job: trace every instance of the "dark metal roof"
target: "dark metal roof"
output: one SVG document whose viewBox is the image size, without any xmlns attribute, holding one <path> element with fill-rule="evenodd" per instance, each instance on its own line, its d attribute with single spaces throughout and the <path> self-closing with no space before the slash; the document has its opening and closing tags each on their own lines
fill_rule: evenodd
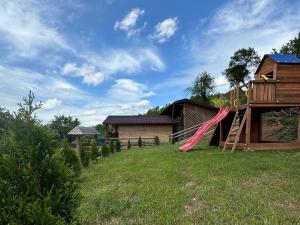
<svg viewBox="0 0 300 225">
<path fill-rule="evenodd" d="M 217 111 L 220 109 L 213 106 L 202 104 L 189 99 L 182 99 L 180 100 L 175 101 L 171 104 L 161 113 L 162 115 L 166 113 L 169 109 L 173 107 L 173 105 L 187 103 L 189 103 L 197 106 L 200 107 L 213 110 L 216 111 Z"/>
<path fill-rule="evenodd" d="M 103 122 L 104 125 L 109 125 L 107 124 L 114 125 L 133 125 L 152 124 L 173 124 L 177 122 L 169 116 L 167 115 L 143 115 L 139 115 L 137 116 L 108 116 Z"/>
<path fill-rule="evenodd" d="M 101 134 L 93 127 L 87 127 L 77 126 L 71 130 L 68 134 L 69 135 L 92 135 Z"/>
<path fill-rule="evenodd" d="M 290 54 L 266 54 L 261 61 L 255 73 L 256 74 L 257 74 L 261 67 L 265 59 L 269 57 L 272 60 L 276 63 L 283 64 L 300 64 L 300 59 L 295 56 L 296 55 Z"/>
<path fill-rule="evenodd" d="M 274 61 L 278 63 L 293 63 L 300 64 L 300 59 L 295 56 L 296 55 L 290 54 L 268 54 L 269 57 Z"/>
</svg>

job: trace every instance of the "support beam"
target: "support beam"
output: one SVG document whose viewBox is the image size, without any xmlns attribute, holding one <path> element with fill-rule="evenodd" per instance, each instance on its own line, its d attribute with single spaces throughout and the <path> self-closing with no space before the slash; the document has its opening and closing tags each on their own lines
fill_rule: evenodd
<svg viewBox="0 0 300 225">
<path fill-rule="evenodd" d="M 243 129 L 245 122 L 247 118 L 247 109 L 244 115 L 241 123 L 236 137 L 232 148 L 231 152 L 234 152 L 237 146 L 238 142 L 240 138 L 241 133 Z"/>
<path fill-rule="evenodd" d="M 76 138 L 75 142 L 76 140 L 76 151 L 79 157 L 80 145 L 80 135 L 77 135 Z"/>
<path fill-rule="evenodd" d="M 252 111 L 251 107 L 248 106 L 246 112 L 245 112 L 247 117 L 246 120 L 246 147 L 248 148 L 249 145 L 251 140 L 251 121 Z"/>
</svg>

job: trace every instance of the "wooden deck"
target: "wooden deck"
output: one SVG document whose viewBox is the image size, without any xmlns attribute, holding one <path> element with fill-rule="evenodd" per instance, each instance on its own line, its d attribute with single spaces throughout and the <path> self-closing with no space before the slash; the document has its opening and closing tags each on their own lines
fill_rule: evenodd
<svg viewBox="0 0 300 225">
<path fill-rule="evenodd" d="M 262 107 L 268 106 L 268 105 L 281 107 L 279 105 L 283 106 L 285 105 L 292 106 L 290 105 L 296 106 L 300 106 L 300 82 L 283 81 L 271 80 L 266 81 L 262 80 L 252 80 L 249 84 L 249 104 L 253 106 Z"/>
</svg>

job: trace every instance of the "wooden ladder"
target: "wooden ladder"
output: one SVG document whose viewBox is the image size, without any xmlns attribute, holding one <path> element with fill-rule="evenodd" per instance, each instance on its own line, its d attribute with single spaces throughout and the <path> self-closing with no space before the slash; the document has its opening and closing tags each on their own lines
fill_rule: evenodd
<svg viewBox="0 0 300 225">
<path fill-rule="evenodd" d="M 245 113 L 241 122 L 240 124 L 238 120 L 239 116 L 239 112 L 237 110 L 236 112 L 232 123 L 227 137 L 224 145 L 223 150 L 224 152 L 226 149 L 228 144 L 231 143 L 233 144 L 231 151 L 232 152 L 234 152 L 236 148 L 238 142 L 242 131 L 246 121 L 247 113 L 248 108 Z M 234 137 L 234 143 L 230 142 L 232 137 L 233 139 Z"/>
</svg>

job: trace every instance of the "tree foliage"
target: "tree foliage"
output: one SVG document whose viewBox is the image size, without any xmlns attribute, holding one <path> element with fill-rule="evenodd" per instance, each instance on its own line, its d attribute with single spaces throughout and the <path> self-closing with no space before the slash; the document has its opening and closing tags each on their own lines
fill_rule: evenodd
<svg viewBox="0 0 300 225">
<path fill-rule="evenodd" d="M 128 140 L 127 145 L 127 149 L 131 149 L 131 144 L 130 140 Z"/>
<path fill-rule="evenodd" d="M 8 111 L 5 109 L 0 107 L 0 139 L 9 129 L 11 119 L 12 121 L 12 116 L 9 111 Z"/>
<path fill-rule="evenodd" d="M 74 118 L 70 116 L 60 115 L 56 115 L 53 120 L 48 123 L 48 125 L 55 134 L 57 139 L 60 141 L 64 139 L 69 131 L 80 124 L 79 120 L 76 117 L 74 120 Z"/>
<path fill-rule="evenodd" d="M 143 142 L 141 136 L 138 138 L 138 147 L 141 148 L 143 144 Z"/>
<path fill-rule="evenodd" d="M 81 145 L 79 151 L 81 162 L 83 166 L 84 167 L 88 167 L 90 162 L 91 156 L 91 151 L 87 148 Z"/>
<path fill-rule="evenodd" d="M 95 161 L 99 155 L 97 144 L 95 139 L 92 139 L 91 142 L 91 160 Z"/>
<path fill-rule="evenodd" d="M 109 145 L 109 147 L 110 153 L 114 154 L 115 152 L 115 146 L 114 141 L 110 140 Z"/>
<path fill-rule="evenodd" d="M 255 49 L 250 47 L 246 49 L 244 48 L 240 49 L 234 53 L 234 54 L 230 59 L 229 65 L 228 67 L 223 73 L 229 82 L 231 87 L 238 84 L 242 83 L 243 85 L 247 86 L 247 82 L 250 78 L 251 74 L 258 65 L 260 61 L 260 58 L 258 54 L 255 50 Z"/>
<path fill-rule="evenodd" d="M 23 102 L 19 103 L 19 109 L 12 117 L 10 122 L 9 131 L 0 140 L 0 224 L 66 224 L 71 224 L 75 217 L 75 212 L 79 202 L 79 195 L 75 173 L 69 167 L 65 165 L 65 160 L 62 153 L 53 143 L 53 133 L 45 126 L 41 125 L 35 115 L 35 111 L 40 108 L 40 104 L 34 104 L 34 94 L 30 91 L 28 97 L 23 99 Z"/>
<path fill-rule="evenodd" d="M 117 140 L 115 145 L 117 153 L 118 152 L 122 151 L 121 150 L 121 142 L 118 140 Z"/>
<path fill-rule="evenodd" d="M 154 107 L 149 109 L 148 110 L 145 114 L 146 115 L 159 115 L 171 104 L 167 104 L 164 106 L 160 106 L 162 107 L 158 106 Z"/>
<path fill-rule="evenodd" d="M 209 95 L 212 94 L 215 88 L 214 82 L 214 78 L 207 72 L 202 72 L 197 76 L 192 85 L 192 86 L 187 88 L 186 91 L 187 92 L 190 94 L 191 94 L 191 99 L 196 100 L 200 102 L 205 104 L 209 104 Z"/>
<path fill-rule="evenodd" d="M 156 146 L 160 145 L 160 140 L 158 136 L 155 136 L 154 141 L 154 142 Z"/>
<path fill-rule="evenodd" d="M 77 153 L 73 150 L 70 147 L 67 139 L 64 139 L 63 144 L 63 153 L 65 160 L 65 164 L 70 167 L 77 176 L 79 176 L 81 172 L 81 165 L 80 160 Z"/>
<path fill-rule="evenodd" d="M 102 147 L 102 156 L 105 157 L 109 156 L 110 155 L 110 151 L 106 144 L 105 143 Z"/>
<path fill-rule="evenodd" d="M 98 124 L 94 127 L 97 129 L 101 136 L 105 136 L 105 131 L 106 129 L 104 125 L 102 124 Z"/>
<path fill-rule="evenodd" d="M 300 32 L 299 32 L 297 37 L 296 37 L 285 44 L 277 51 L 276 49 L 273 49 L 273 53 L 291 54 L 293 54 L 300 58 Z"/>
</svg>

